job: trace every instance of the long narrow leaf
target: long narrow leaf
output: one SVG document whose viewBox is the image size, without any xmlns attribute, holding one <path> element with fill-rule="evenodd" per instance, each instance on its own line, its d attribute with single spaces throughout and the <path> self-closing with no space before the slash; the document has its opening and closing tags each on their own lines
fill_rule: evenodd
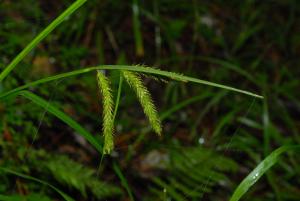
<svg viewBox="0 0 300 201">
<path fill-rule="evenodd" d="M 101 153 L 102 151 L 102 147 L 93 136 L 92 134 L 91 134 L 87 131 L 75 121 L 67 115 L 48 102 L 42 98 L 28 91 L 22 91 L 18 92 L 14 95 L 20 95 L 32 101 L 43 108 L 48 112 L 54 115 L 58 118 L 64 122 L 76 131 L 89 142 Z"/>
<path fill-rule="evenodd" d="M 141 25 L 139 17 L 139 9 L 138 0 L 133 0 L 132 4 L 133 18 L 133 28 L 135 40 L 136 51 L 136 55 L 139 56 L 144 56 L 144 49 L 142 35 L 141 29 Z"/>
<path fill-rule="evenodd" d="M 293 146 L 283 146 L 279 148 L 274 151 L 269 155 L 251 172 L 239 185 L 234 192 L 231 198 L 230 197 L 230 201 L 237 201 L 247 192 L 249 188 L 255 184 L 265 173 L 267 171 L 275 164 L 278 162 L 279 158 L 280 155 L 288 151 L 300 151 L 300 145 L 297 145 Z"/>
<path fill-rule="evenodd" d="M 114 65 L 102 65 L 104 66 L 91 67 L 73 71 L 52 76 L 41 79 L 27 84 L 19 87 L 7 92 L 0 94 L 0 99 L 1 99 L 17 91 L 18 91 L 44 83 L 59 79 L 78 75 L 86 73 L 97 70 L 125 70 L 138 72 L 152 74 L 166 77 L 177 80 L 194 83 L 207 85 L 210 86 L 224 89 L 248 95 L 254 97 L 263 99 L 263 96 L 247 91 L 228 86 L 207 81 L 187 76 L 175 73 L 147 67 L 137 66 Z"/>
<path fill-rule="evenodd" d="M 57 188 L 50 184 L 44 181 L 31 176 L 27 175 L 17 172 L 14 171 L 6 168 L 0 167 L 0 171 L 1 171 L 18 176 L 23 178 L 26 179 L 34 181 L 47 186 L 51 188 L 64 198 L 64 200 L 69 201 L 75 201 L 75 200 Z M 4 198 L 10 198 L 7 196 L 0 196 L 0 199 L 5 200 Z M 7 199 L 12 201 L 15 199 Z"/>
<path fill-rule="evenodd" d="M 125 188 L 129 196 L 131 201 L 134 201 L 133 192 L 132 194 L 131 188 L 130 188 L 126 178 L 125 177 L 122 173 L 120 168 L 119 167 L 116 163 L 113 163 L 113 168 L 115 172 L 121 181 L 122 186 Z"/>
<path fill-rule="evenodd" d="M 88 0 L 78 0 L 75 2 L 70 6 L 60 15 L 54 20 L 39 34 L 26 46 L 0 74 L 0 82 L 9 74 L 24 57 L 34 48 L 47 36 L 60 24 L 69 16 L 86 2 Z"/>
</svg>

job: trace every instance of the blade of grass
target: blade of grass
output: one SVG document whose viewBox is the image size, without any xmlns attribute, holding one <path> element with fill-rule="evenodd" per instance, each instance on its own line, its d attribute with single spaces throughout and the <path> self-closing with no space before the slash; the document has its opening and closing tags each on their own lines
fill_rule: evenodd
<svg viewBox="0 0 300 201">
<path fill-rule="evenodd" d="M 265 99 L 263 101 L 263 111 L 262 118 L 263 126 L 264 144 L 264 156 L 266 156 L 269 154 L 270 150 L 270 146 L 271 130 L 271 124 L 269 114 L 268 100 L 265 92 L 264 90 L 264 95 Z M 282 200 L 281 198 L 279 189 L 274 179 L 275 179 L 271 170 L 270 171 L 266 173 L 266 175 L 268 182 L 273 189 L 275 193 L 277 201 L 281 201 Z"/>
<path fill-rule="evenodd" d="M 1 171 L 18 176 L 19 177 L 21 177 L 28 180 L 34 181 L 47 186 L 49 187 L 55 191 L 62 197 L 65 199 L 63 200 L 70 201 L 75 201 L 75 200 L 57 188 L 50 184 L 44 181 L 31 176 L 20 173 L 6 168 L 0 167 L 0 171 Z"/>
<path fill-rule="evenodd" d="M 144 56 L 144 51 L 142 35 L 140 27 L 139 13 L 139 9 L 138 0 L 133 0 L 132 5 L 132 9 L 133 13 L 132 17 L 133 21 L 133 28 L 135 40 L 136 51 L 136 55 L 139 56 Z"/>
<path fill-rule="evenodd" d="M 243 76 L 253 83 L 254 84 L 259 85 L 258 80 L 253 77 L 253 75 L 252 75 L 245 70 L 244 70 L 239 66 L 236 64 L 232 63 L 229 61 L 224 60 L 212 57 L 200 56 L 182 56 L 180 57 L 173 57 L 162 60 L 161 63 L 166 65 L 167 64 L 171 62 L 175 62 L 192 61 L 204 61 L 212 64 L 216 64 L 219 65 L 224 68 L 228 69 L 237 73 Z"/>
<path fill-rule="evenodd" d="M 79 124 L 63 112 L 58 109 L 45 100 L 38 96 L 28 91 L 20 91 L 15 94 L 16 95 L 20 95 L 30 100 L 36 104 L 40 106 L 50 113 L 54 115 L 76 131 L 89 142 L 95 147 L 95 149 L 101 153 L 102 151 L 102 147 L 93 136 L 92 134 L 91 134 L 87 131 Z"/>
<path fill-rule="evenodd" d="M 116 163 L 113 163 L 113 168 L 117 175 L 121 181 L 121 183 L 126 190 L 129 196 L 131 201 L 134 201 L 134 198 L 131 190 L 127 181 L 125 177 L 122 173 L 120 169 Z"/>
<path fill-rule="evenodd" d="M 125 70 L 152 74 L 162 76 L 181 81 L 190 82 L 194 83 L 207 85 L 210 86 L 240 93 L 254 97 L 258 98 L 263 99 L 263 96 L 247 91 L 228 86 L 220 84 L 191 77 L 175 73 L 152 68 L 148 67 L 137 66 L 115 65 L 102 65 L 104 66 L 90 67 L 86 68 L 65 73 L 60 74 L 53 76 L 48 77 L 35 81 L 19 87 L 7 92 L 0 94 L 0 99 L 1 99 L 15 92 L 44 83 L 63 78 L 69 77 L 86 73 L 97 70 Z"/>
<path fill-rule="evenodd" d="M 283 146 L 279 148 L 274 151 L 269 155 L 251 172 L 239 185 L 234 192 L 230 199 L 230 201 L 238 201 L 249 189 L 252 186 L 267 172 L 270 168 L 278 162 L 279 158 L 280 155 L 286 152 L 291 151 L 300 151 L 300 145 L 293 145 L 289 146 Z"/>
<path fill-rule="evenodd" d="M 115 104 L 115 107 L 113 115 L 113 119 L 114 121 L 118 110 L 118 109 L 121 95 L 123 82 L 123 77 L 120 73 L 119 78 L 119 83 L 118 87 L 117 96 Z"/>
<path fill-rule="evenodd" d="M 34 48 L 47 36 L 60 24 L 69 16 L 86 2 L 88 0 L 78 0 L 75 2 L 70 6 L 60 15 L 54 20 L 27 45 L 0 74 L 0 82 L 2 82 L 5 77 L 10 73 L 23 58 Z"/>
</svg>

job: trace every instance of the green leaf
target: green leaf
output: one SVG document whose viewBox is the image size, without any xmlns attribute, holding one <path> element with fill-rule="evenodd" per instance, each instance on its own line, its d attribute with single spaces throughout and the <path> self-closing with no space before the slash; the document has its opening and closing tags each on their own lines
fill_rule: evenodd
<svg viewBox="0 0 300 201">
<path fill-rule="evenodd" d="M 50 156 L 48 159 L 41 163 L 42 167 L 41 169 L 47 169 L 51 172 L 52 176 L 59 182 L 73 189 L 77 189 L 85 198 L 91 193 L 99 199 L 115 196 L 113 195 L 119 195 L 123 193 L 120 188 L 115 186 L 99 180 L 96 176 L 96 172 L 92 168 L 86 167 L 79 163 L 72 160 L 65 156 Z"/>
<path fill-rule="evenodd" d="M 234 192 L 231 198 L 230 197 L 230 201 L 237 201 L 248 191 L 250 187 L 254 185 L 272 166 L 278 162 L 279 158 L 280 155 L 288 151 L 300 151 L 300 145 L 297 145 L 293 146 L 283 146 L 279 148 L 274 151 L 269 155 L 251 172 L 239 185 Z"/>
<path fill-rule="evenodd" d="M 134 39 L 135 37 L 136 55 L 138 56 L 144 56 L 144 48 L 142 34 L 141 29 L 141 25 L 139 15 L 139 9 L 138 0 L 133 0 L 132 5 L 132 10 L 133 14 L 132 17 L 133 23 Z"/>
<path fill-rule="evenodd" d="M 0 167 L 0 171 L 1 171 L 18 176 L 23 178 L 26 179 L 34 181 L 47 186 L 51 188 L 64 198 L 64 200 L 69 201 L 75 201 L 74 199 L 69 196 L 52 185 L 44 181 L 31 176 L 27 175 L 17 172 L 14 171 L 6 168 Z M 0 200 L 2 197 L 2 199 L 5 197 L 1 196 L 0 195 Z M 13 201 L 16 199 L 8 199 Z M 12 197 L 8 196 L 11 198 L 14 198 Z"/>
<path fill-rule="evenodd" d="M 113 168 L 115 172 L 121 181 L 122 186 L 125 188 L 129 196 L 131 201 L 134 201 L 134 198 L 132 193 L 131 188 L 130 188 L 126 178 L 125 177 L 122 173 L 120 168 L 119 167 L 116 163 L 113 163 Z"/>
<path fill-rule="evenodd" d="M 165 191 L 169 197 L 176 201 L 191 200 L 201 200 L 204 193 L 211 192 L 219 182 L 226 182 L 229 178 L 226 177 L 225 172 L 234 171 L 238 170 L 238 165 L 232 160 L 220 154 L 199 146 L 194 147 L 177 147 L 174 149 L 171 148 L 168 153 L 156 153 L 160 154 L 161 161 L 157 162 L 160 166 L 156 167 L 158 169 L 165 170 L 165 174 L 163 174 L 159 177 L 150 178 L 155 183 L 156 189 Z M 155 166 L 154 161 L 153 164 L 153 169 Z"/>
<path fill-rule="evenodd" d="M 2 99 L 18 91 L 25 89 L 45 83 L 56 80 L 69 77 L 87 73 L 92 71 L 99 70 L 121 70 L 121 71 L 125 70 L 150 74 L 162 76 L 181 81 L 207 85 L 210 86 L 240 93 L 248 95 L 254 97 L 258 98 L 263 99 L 263 96 L 247 91 L 228 86 L 195 78 L 179 74 L 173 72 L 163 71 L 161 70 L 148 67 L 136 66 L 114 65 L 103 65 L 101 66 L 84 68 L 84 69 L 77 70 L 48 77 L 32 82 L 16 88 L 10 91 L 6 92 L 0 94 L 0 99 Z"/>
<path fill-rule="evenodd" d="M 70 6 L 60 15 L 54 20 L 38 35 L 26 46 L 0 74 L 0 82 L 2 82 L 5 77 L 10 73 L 23 58 L 34 48 L 47 36 L 60 24 L 69 16 L 75 11 L 83 5 L 87 0 L 78 0 L 75 2 Z"/>
<path fill-rule="evenodd" d="M 89 142 L 101 153 L 102 151 L 102 147 L 97 141 L 92 134 L 91 134 L 87 131 L 79 124 L 67 115 L 55 107 L 45 100 L 38 96 L 28 91 L 21 91 L 17 92 L 13 95 L 20 95 L 32 101 L 36 104 L 40 106 L 50 113 L 54 115 L 76 131 Z"/>
</svg>

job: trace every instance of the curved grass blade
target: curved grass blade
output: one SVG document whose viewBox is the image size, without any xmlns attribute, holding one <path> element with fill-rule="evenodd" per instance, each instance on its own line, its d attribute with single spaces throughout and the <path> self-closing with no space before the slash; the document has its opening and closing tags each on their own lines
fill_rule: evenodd
<svg viewBox="0 0 300 201">
<path fill-rule="evenodd" d="M 88 0 L 78 0 L 75 2 L 70 6 L 60 15 L 54 20 L 27 45 L 0 74 L 0 82 L 2 82 L 5 77 L 10 73 L 23 58 L 34 48 L 47 36 L 60 24 L 69 16 L 86 2 Z"/>
<path fill-rule="evenodd" d="M 0 99 L 2 99 L 11 94 L 15 92 L 45 83 L 63 78 L 74 76 L 87 73 L 92 71 L 99 70 L 119 70 L 123 71 L 124 70 L 151 74 L 156 75 L 167 77 L 172 79 L 206 85 L 219 88 L 244 94 L 254 97 L 258 98 L 263 99 L 263 96 L 247 91 L 228 86 L 207 81 L 187 76 L 175 73 L 152 68 L 148 67 L 137 66 L 115 65 L 103 65 L 101 66 L 84 68 L 84 69 L 77 70 L 48 77 L 32 82 L 22 86 L 16 88 L 10 91 L 0 94 Z"/>
<path fill-rule="evenodd" d="M 247 192 L 249 188 L 255 184 L 259 179 L 259 178 L 263 176 L 265 172 L 269 170 L 272 166 L 278 162 L 279 158 L 280 155 L 288 151 L 300 151 L 300 145 L 295 145 L 293 146 L 283 146 L 279 148 L 274 151 L 269 155 L 251 172 L 239 185 L 234 192 L 231 198 L 230 197 L 230 201 L 237 201 Z"/>
<path fill-rule="evenodd" d="M 45 100 L 29 91 L 20 91 L 15 94 L 16 95 L 20 95 L 30 100 L 36 104 L 40 106 L 46 110 L 50 113 L 54 115 L 76 131 L 90 143 L 95 147 L 95 149 L 101 153 L 102 151 L 102 147 L 93 136 L 92 134 L 91 134 L 87 131 L 80 125 L 75 121 L 67 115 L 55 107 Z"/>
<path fill-rule="evenodd" d="M 100 89 L 102 97 L 103 109 L 103 130 L 104 140 L 103 153 L 106 154 L 110 154 L 113 149 L 114 145 L 113 136 L 114 125 L 113 106 L 113 100 L 110 86 L 108 78 L 101 72 L 97 70 L 97 77 L 98 85 Z"/>
<path fill-rule="evenodd" d="M 57 188 L 50 184 L 44 181 L 31 176 L 27 175 L 17 172 L 14 171 L 6 168 L 0 167 L 0 171 L 1 171 L 18 176 L 19 177 L 21 177 L 25 179 L 34 181 L 47 186 L 54 190 L 55 191 L 63 198 L 64 198 L 65 201 L 75 201 L 75 200 Z M 1 197 L 4 198 L 2 195 L 0 198 L 1 200 Z M 6 195 L 5 197 L 7 197 Z"/>
<path fill-rule="evenodd" d="M 130 188 L 126 178 L 125 177 L 122 173 L 121 170 L 118 165 L 114 162 L 113 164 L 113 168 L 115 172 L 121 181 L 122 186 L 125 188 L 129 196 L 131 201 L 134 201 L 133 192 L 132 194 L 131 188 Z"/>
<path fill-rule="evenodd" d="M 199 56 L 182 56 L 180 57 L 173 57 L 161 60 L 161 64 L 168 64 L 168 63 L 176 61 L 176 62 L 191 61 L 203 61 L 219 65 L 224 68 L 231 70 L 243 76 L 253 83 L 257 85 L 258 84 L 256 79 L 249 73 L 245 70 L 242 69 L 242 68 L 235 64 L 225 60 L 219 59 L 213 57 Z"/>
</svg>

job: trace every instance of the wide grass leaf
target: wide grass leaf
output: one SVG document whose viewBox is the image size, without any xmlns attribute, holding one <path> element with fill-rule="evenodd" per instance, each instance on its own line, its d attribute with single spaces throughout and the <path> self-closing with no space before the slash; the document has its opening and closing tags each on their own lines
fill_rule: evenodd
<svg viewBox="0 0 300 201">
<path fill-rule="evenodd" d="M 239 185 L 234 192 L 231 198 L 230 197 L 230 201 L 238 201 L 249 189 L 252 186 L 267 172 L 270 168 L 278 162 L 279 158 L 280 155 L 288 151 L 300 151 L 300 145 L 297 145 L 293 146 L 283 146 L 279 148 L 274 151 L 269 155 L 251 172 Z"/>
</svg>

